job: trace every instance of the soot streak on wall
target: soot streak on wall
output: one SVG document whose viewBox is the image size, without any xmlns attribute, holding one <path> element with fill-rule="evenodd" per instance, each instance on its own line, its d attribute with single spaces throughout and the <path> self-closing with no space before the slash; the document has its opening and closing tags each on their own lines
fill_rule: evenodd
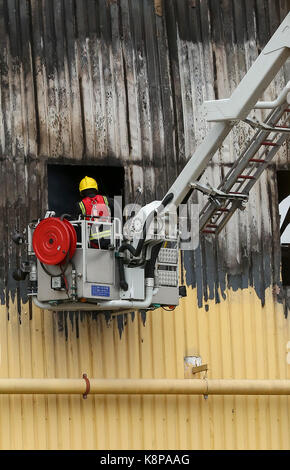
<svg viewBox="0 0 290 470">
<path fill-rule="evenodd" d="M 21 302 L 27 302 L 25 283 L 17 284 L 10 275 L 20 261 L 20 250 L 13 245 L 10 236 L 15 227 L 24 228 L 29 221 L 42 215 L 47 207 L 47 161 L 105 165 L 121 162 L 125 170 L 126 203 L 133 200 L 137 186 L 143 186 L 144 202 L 161 199 L 209 128 L 200 111 L 203 100 L 228 97 L 272 34 L 290 9 L 290 1 L 244 0 L 163 0 L 162 17 L 155 14 L 153 0 L 0 0 L 0 206 L 1 216 L 0 287 L 1 303 L 9 307 L 9 298 L 16 299 L 21 318 Z M 235 217 L 218 241 L 204 239 L 196 251 L 183 253 L 185 279 L 188 284 L 197 288 L 199 307 L 211 299 L 220 302 L 228 288 L 235 290 L 253 286 L 263 305 L 265 298 L 265 289 L 280 282 L 280 250 L 277 235 L 278 224 L 275 169 L 289 168 L 289 151 L 285 145 L 265 177 L 253 192 L 247 212 Z M 246 134 L 236 132 L 215 157 L 203 176 L 214 183 L 235 157 L 236 152 Z M 267 99 L 273 99 L 289 79 L 289 67 L 284 67 L 266 94 Z M 60 326 L 66 324 L 60 314 Z"/>
</svg>

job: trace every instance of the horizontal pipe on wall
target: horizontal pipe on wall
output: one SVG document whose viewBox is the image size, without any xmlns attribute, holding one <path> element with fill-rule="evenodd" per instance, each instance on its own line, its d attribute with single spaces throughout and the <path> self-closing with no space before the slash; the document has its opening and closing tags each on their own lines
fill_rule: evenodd
<svg viewBox="0 0 290 470">
<path fill-rule="evenodd" d="M 165 394 L 174 395 L 285 395 L 290 395 L 290 380 L 244 380 L 204 379 L 89 379 L 90 389 L 88 393 L 102 395 L 114 394 L 143 395 L 161 395 Z M 17 378 L 0 378 L 0 394 L 84 394 L 88 392 L 86 379 Z"/>
</svg>

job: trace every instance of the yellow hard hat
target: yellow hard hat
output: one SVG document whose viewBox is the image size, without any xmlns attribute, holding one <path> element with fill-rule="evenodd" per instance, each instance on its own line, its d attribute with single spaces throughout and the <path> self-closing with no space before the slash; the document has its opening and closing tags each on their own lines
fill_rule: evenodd
<svg viewBox="0 0 290 470">
<path fill-rule="evenodd" d="M 98 185 L 95 179 L 91 178 L 92 177 L 85 176 L 81 181 L 79 187 L 79 191 L 82 192 L 83 190 L 90 189 L 94 188 L 94 189 L 98 190 Z"/>
</svg>

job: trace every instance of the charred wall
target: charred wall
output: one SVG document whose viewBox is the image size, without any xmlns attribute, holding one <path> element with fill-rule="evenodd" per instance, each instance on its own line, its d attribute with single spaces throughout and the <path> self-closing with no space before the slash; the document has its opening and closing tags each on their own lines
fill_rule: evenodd
<svg viewBox="0 0 290 470">
<path fill-rule="evenodd" d="M 48 204 L 47 183 L 47 162 L 89 165 L 123 166 L 125 171 L 126 201 L 130 201 L 139 185 L 143 186 L 146 202 L 162 196 L 206 133 L 208 126 L 200 112 L 203 100 L 228 97 L 290 8 L 290 0 L 163 0 L 161 15 L 156 14 L 154 0 L 0 0 L 0 179 L 1 183 L 0 204 L 1 217 L 0 286 L 2 303 L 8 303 L 10 294 L 19 301 L 26 300 L 24 286 L 17 286 L 10 274 L 19 262 L 19 250 L 12 244 L 11 234 L 15 227 L 22 228 L 31 220 L 42 215 Z M 289 169 L 289 149 L 285 146 L 252 193 L 247 211 L 234 217 L 218 240 L 202 239 L 198 250 L 183 255 L 184 277 L 189 285 L 197 288 L 199 305 L 206 304 L 207 300 L 225 298 L 227 286 L 235 290 L 253 285 L 263 304 L 267 287 L 280 285 L 280 248 L 277 228 L 279 223 L 275 169 Z M 246 131 L 242 128 L 240 133 L 234 131 L 205 173 L 204 178 L 215 183 L 234 159 L 246 136 Z M 273 99 L 289 79 L 290 71 L 286 66 L 266 92 L 267 99 Z"/>
</svg>

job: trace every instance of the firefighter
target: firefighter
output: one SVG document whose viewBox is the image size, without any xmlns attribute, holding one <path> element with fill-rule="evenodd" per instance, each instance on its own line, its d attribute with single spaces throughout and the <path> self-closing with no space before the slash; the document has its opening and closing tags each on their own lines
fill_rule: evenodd
<svg viewBox="0 0 290 470">
<path fill-rule="evenodd" d="M 107 249 L 110 244 L 111 230 L 111 226 L 107 224 L 111 217 L 111 210 L 112 204 L 106 196 L 99 194 L 97 181 L 93 178 L 86 176 L 80 181 L 79 189 L 82 199 L 78 204 L 77 209 L 77 213 L 82 215 L 88 220 L 103 222 L 103 224 L 92 224 L 90 227 L 90 247 L 97 248 Z"/>
</svg>

